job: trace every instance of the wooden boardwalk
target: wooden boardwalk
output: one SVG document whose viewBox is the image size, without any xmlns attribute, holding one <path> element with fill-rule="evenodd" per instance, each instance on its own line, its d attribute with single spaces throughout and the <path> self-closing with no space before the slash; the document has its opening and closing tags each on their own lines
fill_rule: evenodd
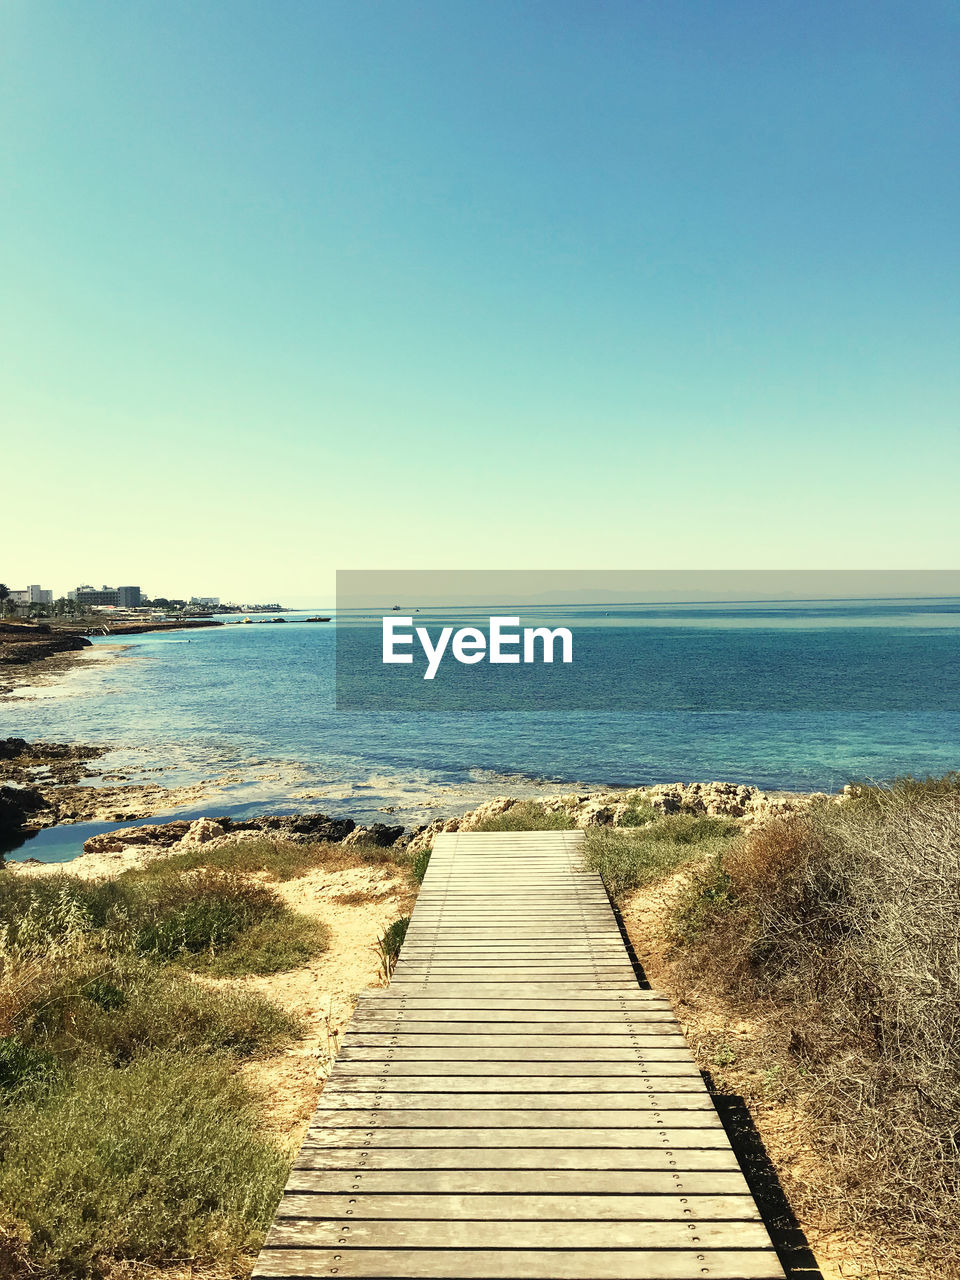
<svg viewBox="0 0 960 1280">
<path fill-rule="evenodd" d="M 296 1163 L 255 1272 L 260 1277 L 467 1278 L 585 1280 L 781 1280 L 785 1276 L 697 1067 L 665 998 L 639 987 L 600 878 L 580 870 L 581 832 L 447 834 L 438 838 L 390 989 L 363 993 Z"/>
</svg>

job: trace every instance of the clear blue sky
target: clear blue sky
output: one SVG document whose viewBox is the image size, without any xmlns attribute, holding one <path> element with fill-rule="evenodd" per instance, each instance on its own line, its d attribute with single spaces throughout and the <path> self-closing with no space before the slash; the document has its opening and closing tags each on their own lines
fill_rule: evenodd
<svg viewBox="0 0 960 1280">
<path fill-rule="evenodd" d="M 727 0 L 330 2 L 326 0 L 4 0 L 0 13 L 3 490 L 0 577 L 11 585 L 139 582 L 153 592 L 326 599 L 335 568 L 955 567 L 958 560 L 959 6 L 952 2 Z"/>
</svg>

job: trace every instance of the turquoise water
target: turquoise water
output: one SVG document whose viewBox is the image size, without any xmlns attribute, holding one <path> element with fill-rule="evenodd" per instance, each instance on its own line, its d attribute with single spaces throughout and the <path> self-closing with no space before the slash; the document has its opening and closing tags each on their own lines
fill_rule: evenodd
<svg viewBox="0 0 960 1280">
<path fill-rule="evenodd" d="M 282 626 L 239 626 L 128 637 L 121 657 L 83 663 L 61 680 L 0 706 L 0 736 L 108 743 L 116 747 L 102 763 L 133 782 L 154 779 L 170 786 L 210 782 L 213 795 L 186 812 L 247 814 L 317 809 L 367 820 L 425 821 L 498 793 L 689 780 L 733 779 L 772 789 L 835 789 L 851 779 L 945 772 L 960 765 L 960 601 L 666 607 L 613 611 L 567 610 L 570 625 L 592 632 L 600 653 L 607 634 L 611 663 L 640 654 L 657 702 L 649 709 L 493 711 L 479 713 L 335 711 L 335 628 L 294 620 Z M 18 853 L 45 858 L 70 857 L 90 829 L 64 828 L 41 834 Z M 824 690 L 851 690 L 839 703 L 809 689 L 811 669 L 831 673 Z M 674 673 L 670 680 L 651 678 L 658 670 Z"/>
</svg>

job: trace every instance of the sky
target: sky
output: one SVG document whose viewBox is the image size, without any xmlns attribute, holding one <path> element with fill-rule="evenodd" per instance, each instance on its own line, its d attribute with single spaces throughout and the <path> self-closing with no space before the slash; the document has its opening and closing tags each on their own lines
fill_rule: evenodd
<svg viewBox="0 0 960 1280">
<path fill-rule="evenodd" d="M 308 603 L 330 600 L 336 569 L 950 569 L 958 566 L 960 259 L 960 5 L 879 0 L 470 0 L 228 0 L 5 0 L 0 9 L 0 579 L 11 586 L 140 583 L 149 593 Z"/>
</svg>

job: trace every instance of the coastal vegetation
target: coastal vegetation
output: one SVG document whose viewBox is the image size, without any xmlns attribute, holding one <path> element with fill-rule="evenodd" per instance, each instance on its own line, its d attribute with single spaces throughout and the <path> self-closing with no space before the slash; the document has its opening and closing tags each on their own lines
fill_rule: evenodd
<svg viewBox="0 0 960 1280">
<path fill-rule="evenodd" d="M 352 865 L 412 865 L 414 860 L 399 849 L 358 842 L 347 845 L 331 841 L 299 841 L 265 835 L 260 837 L 198 845 L 188 851 L 174 853 L 143 868 L 135 874 L 147 880 L 200 869 L 238 875 L 258 874 L 274 881 L 285 882 L 318 868 L 333 870 Z"/>
<path fill-rule="evenodd" d="M 626 894 L 662 878 L 695 859 L 700 860 L 719 856 L 739 831 L 738 823 L 728 818 L 688 814 L 654 815 L 646 822 L 631 821 L 625 827 L 592 827 L 585 835 L 585 863 L 587 868 L 600 874 L 609 893 L 618 902 Z M 635 820 L 636 810 L 627 812 Z"/>
<path fill-rule="evenodd" d="M 189 927 L 173 927 L 158 946 L 158 926 L 181 915 L 189 897 L 157 899 L 153 913 L 129 894 L 64 877 L 42 882 L 2 873 L 0 880 L 0 1275 L 105 1275 L 120 1258 L 158 1264 L 183 1257 L 221 1264 L 253 1246 L 269 1220 L 287 1168 L 283 1153 L 257 1133 L 256 1098 L 235 1072 L 238 1061 L 269 1052 L 298 1033 L 298 1023 L 262 997 L 203 986 L 178 964 L 171 938 L 192 939 Z M 229 955 L 221 918 L 214 910 L 204 945 Z"/>
<path fill-rule="evenodd" d="M 287 907 L 277 887 L 317 871 L 381 870 L 402 885 L 413 881 L 401 851 L 264 838 L 199 848 L 108 878 L 89 880 L 64 874 L 30 876 L 0 870 L 0 1275 L 6 1280 L 41 1276 L 103 1277 L 125 1267 L 197 1266 L 225 1276 L 244 1274 L 269 1222 L 289 1166 L 290 1151 L 264 1132 L 264 1105 L 256 1073 L 305 1031 L 302 1022 L 265 997 L 230 981 L 232 974 L 285 974 L 325 951 L 330 937 L 325 923 Z M 401 921 L 385 930 L 383 946 L 391 964 L 403 939 Z"/>
<path fill-rule="evenodd" d="M 573 829 L 575 824 L 569 814 L 560 809 L 549 809 L 544 804 L 533 801 L 520 801 L 503 812 L 486 818 L 470 828 L 477 831 L 502 832 L 532 830 L 554 830 Z"/>
<path fill-rule="evenodd" d="M 757 1027 L 748 1052 L 764 1062 L 764 1076 L 797 1105 L 817 1157 L 817 1175 L 797 1192 L 801 1199 L 914 1254 L 925 1275 L 937 1268 L 956 1276 L 956 1247 L 960 1225 L 960 1144 L 957 1136 L 960 1090 L 960 774 L 855 788 L 843 805 L 825 803 L 759 828 L 698 864 L 678 902 L 674 924 L 678 980 L 692 990 L 705 987 L 722 992 L 730 1009 Z"/>
<path fill-rule="evenodd" d="M 147 871 L 129 871 L 114 879 L 87 882 L 70 876 L 31 878 L 4 875 L 0 880 L 0 948 L 9 952 L 52 948 L 74 933 L 89 934 L 91 943 L 108 954 L 130 954 L 210 973 L 270 973 L 302 963 L 325 948 L 327 940 L 322 926 L 291 911 L 268 886 L 232 872 L 201 867 L 189 873 L 162 864 Z"/>
<path fill-rule="evenodd" d="M 410 921 L 410 917 L 402 916 L 393 921 L 383 932 L 377 941 L 377 948 L 380 961 L 380 972 L 384 981 L 388 981 L 396 965 L 407 931 Z"/>
<path fill-rule="evenodd" d="M 24 1087 L 0 1109 L 0 1272 L 7 1276 L 104 1276 L 123 1259 L 159 1264 L 190 1260 L 227 1265 L 257 1244 L 272 1215 L 288 1166 L 283 1153 L 258 1135 L 255 1099 L 233 1069 L 231 1058 L 194 1049 L 184 1053 L 151 1052 L 120 1069 L 107 1070 L 98 1060 L 83 1060 L 59 1082 L 42 1079 Z"/>
</svg>

